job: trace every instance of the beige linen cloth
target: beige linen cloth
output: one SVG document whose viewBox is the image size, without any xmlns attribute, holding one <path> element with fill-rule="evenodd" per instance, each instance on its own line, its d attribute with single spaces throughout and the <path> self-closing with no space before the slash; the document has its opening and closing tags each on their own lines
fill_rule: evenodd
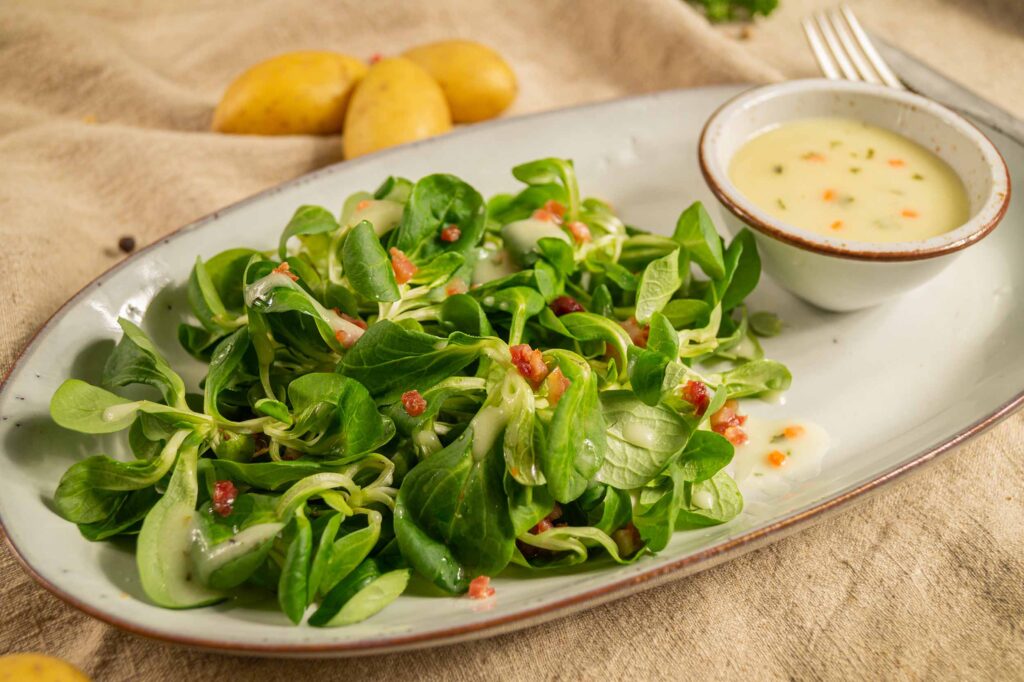
<svg viewBox="0 0 1024 682">
<path fill-rule="evenodd" d="M 245 66 L 282 51 L 325 47 L 360 55 L 395 53 L 421 42 L 456 36 L 481 40 L 502 50 L 518 72 L 522 91 L 510 115 L 666 88 L 811 75 L 814 69 L 796 22 L 822 1 L 782 0 L 782 11 L 741 39 L 739 25 L 714 29 L 681 0 L 520 1 L 480 0 L 309 2 L 230 1 L 196 2 L 7 0 L 0 8 L 0 238 L 0 371 L 6 371 L 34 331 L 66 298 L 122 257 L 115 248 L 119 237 L 132 234 L 141 245 L 237 199 L 340 159 L 339 139 L 231 137 L 206 132 L 212 109 L 226 83 Z M 0 653 L 36 650 L 66 658 L 100 680 L 398 679 L 757 679 L 1022 679 L 1024 673 L 1024 418 L 1018 415 L 925 472 L 806 532 L 682 581 L 519 633 L 439 649 L 342 661 L 296 661 L 243 659 L 182 649 L 121 633 L 70 608 L 33 583 L 4 547 L 0 551 Z M 853 3 L 865 22 L 1024 117 L 1024 3 L 1014 1 L 867 0 Z"/>
</svg>

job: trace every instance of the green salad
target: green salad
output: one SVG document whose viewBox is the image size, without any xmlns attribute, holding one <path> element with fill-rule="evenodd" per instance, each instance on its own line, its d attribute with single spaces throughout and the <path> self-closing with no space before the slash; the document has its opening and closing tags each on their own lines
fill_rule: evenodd
<svg viewBox="0 0 1024 682">
<path fill-rule="evenodd" d="M 178 342 L 208 367 L 198 393 L 192 392 L 138 325 L 121 318 L 123 335 L 106 362 L 101 387 L 70 378 L 52 396 L 51 415 L 63 427 L 94 435 L 126 430 L 134 462 L 97 455 L 73 464 L 55 492 L 55 509 L 91 541 L 134 535 L 140 582 L 151 601 L 167 608 L 195 608 L 259 589 L 275 595 L 283 612 L 295 623 L 334 627 L 366 619 L 400 596 L 414 573 L 451 595 L 490 596 L 489 580 L 512 563 L 530 569 L 629 562 L 666 548 L 674 532 L 726 523 L 742 510 L 742 496 L 724 469 L 744 437 L 737 399 L 787 389 L 791 375 L 782 364 L 765 358 L 757 337 L 777 331 L 778 320 L 768 313 L 749 314 L 743 302 L 759 281 L 760 263 L 751 233 L 741 232 L 726 245 L 699 202 L 683 211 L 670 238 L 624 224 L 607 203 L 580 195 L 572 162 L 551 157 L 512 168 L 521 190 L 484 199 L 471 185 L 449 174 L 430 175 L 417 181 L 389 177 L 378 189 L 349 196 L 339 214 L 318 206 L 300 206 L 270 252 L 238 247 L 195 262 L 186 290 L 194 319 L 180 324 Z"/>
</svg>

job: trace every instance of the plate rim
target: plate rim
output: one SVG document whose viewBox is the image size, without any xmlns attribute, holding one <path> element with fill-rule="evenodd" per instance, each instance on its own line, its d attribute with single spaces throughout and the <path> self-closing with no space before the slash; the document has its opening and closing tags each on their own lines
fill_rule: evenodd
<svg viewBox="0 0 1024 682">
<path fill-rule="evenodd" d="M 1011 399 L 956 433 L 920 451 L 902 463 L 853 484 L 821 502 L 805 506 L 780 519 L 643 572 L 612 581 L 588 591 L 508 614 L 432 631 L 345 642 L 287 643 L 236 642 L 166 632 L 90 605 L 37 573 L 12 539 L 0 514 L 0 531 L 17 562 L 36 583 L 61 600 L 93 618 L 130 633 L 166 643 L 228 653 L 271 656 L 359 656 L 446 645 L 478 637 L 488 637 L 536 625 L 627 596 L 710 567 L 810 526 L 920 469 L 985 432 L 1024 406 L 1024 387 Z M 369 161 L 444 142 L 454 137 L 519 122 L 630 102 L 642 102 L 687 93 L 720 91 L 738 93 L 757 84 L 736 83 L 672 89 L 639 95 L 631 95 L 505 118 L 464 127 L 446 134 L 325 166 L 268 188 L 209 213 L 166 234 L 103 271 L 61 304 L 31 335 L 0 380 L 0 398 L 6 397 L 25 357 L 59 319 L 88 292 L 140 256 L 225 215 L 276 194 Z"/>
</svg>

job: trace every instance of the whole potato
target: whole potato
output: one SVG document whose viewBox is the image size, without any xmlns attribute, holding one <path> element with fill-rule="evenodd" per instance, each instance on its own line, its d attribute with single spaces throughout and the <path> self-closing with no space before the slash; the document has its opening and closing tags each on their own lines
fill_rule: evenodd
<svg viewBox="0 0 1024 682">
<path fill-rule="evenodd" d="M 451 129 L 452 122 L 447 102 L 439 85 L 427 72 L 410 60 L 398 57 L 381 60 L 372 66 L 354 91 L 346 116 L 343 149 L 345 158 L 349 159 L 385 148 L 421 139 L 446 132 Z"/>
<path fill-rule="evenodd" d="M 491 48 L 476 42 L 459 40 L 450 40 L 420 46 L 407 51 L 404 56 L 420 65 L 438 81 L 446 96 L 455 122 L 475 122 L 495 117 L 510 105 L 517 93 L 517 84 L 514 72 L 505 60 Z"/>
<path fill-rule="evenodd" d="M 341 132 L 348 102 L 354 87 L 368 70 L 362 61 L 346 55 L 324 51 L 307 51 L 282 54 L 255 65 L 242 74 L 229 86 L 214 113 L 212 127 L 215 131 L 228 133 L 274 135 L 303 134 L 335 134 Z"/>
<path fill-rule="evenodd" d="M 63 660 L 39 653 L 18 653 L 4 656 L 0 656 L 0 682 L 89 682 L 89 678 L 79 670 Z"/>
</svg>

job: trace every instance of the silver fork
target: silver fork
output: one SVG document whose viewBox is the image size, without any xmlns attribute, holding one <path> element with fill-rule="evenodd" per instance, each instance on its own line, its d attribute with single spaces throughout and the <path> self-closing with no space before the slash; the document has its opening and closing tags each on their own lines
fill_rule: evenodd
<svg viewBox="0 0 1024 682">
<path fill-rule="evenodd" d="M 803 20 L 804 31 L 816 60 L 824 76 L 830 79 L 843 79 L 880 84 L 899 89 L 906 89 L 877 51 L 858 20 L 849 7 L 843 4 L 839 8 L 820 12 Z"/>
</svg>

